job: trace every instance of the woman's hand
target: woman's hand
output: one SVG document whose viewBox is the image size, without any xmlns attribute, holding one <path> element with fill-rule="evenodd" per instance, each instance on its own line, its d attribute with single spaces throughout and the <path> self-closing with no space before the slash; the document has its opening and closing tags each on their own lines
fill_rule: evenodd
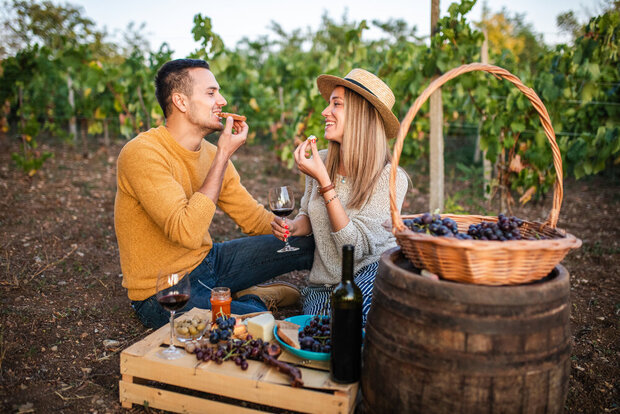
<svg viewBox="0 0 620 414">
<path fill-rule="evenodd" d="M 277 217 L 274 217 L 274 220 L 271 222 L 272 232 L 275 237 L 283 241 L 285 241 L 290 236 L 292 232 L 291 230 L 294 225 L 294 221 L 285 221 L 281 218 Z"/>
<path fill-rule="evenodd" d="M 272 232 L 276 238 L 284 241 L 291 236 L 308 236 L 312 231 L 311 225 L 308 216 L 304 214 L 300 214 L 294 220 L 287 220 L 274 216 L 274 220 L 271 222 Z"/>
<path fill-rule="evenodd" d="M 316 180 L 320 186 L 325 186 L 329 185 L 330 181 L 329 175 L 323 162 L 323 161 L 319 155 L 315 140 L 309 139 L 298 146 L 294 153 L 295 161 L 300 171 Z M 311 152 L 311 157 L 308 159 L 306 153 Z"/>
</svg>

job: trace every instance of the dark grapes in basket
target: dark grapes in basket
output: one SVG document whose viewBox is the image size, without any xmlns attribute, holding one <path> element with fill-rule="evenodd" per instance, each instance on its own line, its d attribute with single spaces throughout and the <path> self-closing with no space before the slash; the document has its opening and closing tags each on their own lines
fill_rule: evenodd
<svg viewBox="0 0 620 414">
<path fill-rule="evenodd" d="M 438 214 L 423 213 L 425 214 L 413 219 L 408 219 L 404 220 L 404 223 L 408 228 L 417 233 L 424 233 L 436 236 L 443 236 L 452 237 L 457 235 L 458 231 L 458 225 L 452 218 L 443 218 Z"/>
<path fill-rule="evenodd" d="M 523 224 L 523 220 L 513 217 L 507 217 L 503 214 L 499 214 L 497 222 L 488 222 L 484 221 L 478 224 L 470 224 L 467 234 L 474 239 L 481 240 L 497 240 L 501 241 L 514 240 L 520 240 L 523 238 L 521 234 L 520 228 Z"/>
<path fill-rule="evenodd" d="M 328 353 L 331 351 L 330 328 L 330 316 L 313 316 L 306 325 L 299 330 L 299 338 L 300 348 L 303 350 L 315 352 Z"/>
<path fill-rule="evenodd" d="M 437 214 L 425 213 L 412 219 L 405 219 L 403 222 L 409 229 L 416 233 L 423 233 L 435 236 L 455 237 L 461 240 L 473 240 L 504 241 L 525 239 L 521 231 L 524 221 L 514 216 L 509 217 L 503 214 L 499 214 L 496 222 L 483 221 L 477 224 L 471 224 L 468 229 L 467 233 L 459 233 L 457 223 L 452 219 L 447 217 L 443 218 Z M 536 234 L 528 239 L 534 240 L 543 239 L 547 239 L 546 235 Z"/>
</svg>

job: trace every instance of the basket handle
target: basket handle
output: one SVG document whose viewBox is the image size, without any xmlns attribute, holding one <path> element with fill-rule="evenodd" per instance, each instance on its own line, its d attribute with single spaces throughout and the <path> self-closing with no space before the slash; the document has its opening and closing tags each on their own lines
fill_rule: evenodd
<svg viewBox="0 0 620 414">
<path fill-rule="evenodd" d="M 553 206 L 546 222 L 542 225 L 556 228 L 563 197 L 563 185 L 562 181 L 563 173 L 561 156 L 559 148 L 556 142 L 555 135 L 548 113 L 543 103 L 534 90 L 524 85 L 519 78 L 502 68 L 497 66 L 479 63 L 473 63 L 460 66 L 447 72 L 433 81 L 414 102 L 401 123 L 394 148 L 389 187 L 390 193 L 390 205 L 392 220 L 393 232 L 400 231 L 406 228 L 399 213 L 396 198 L 396 184 L 397 170 L 404 140 L 413 119 L 421 107 L 433 93 L 448 81 L 462 74 L 475 71 L 482 71 L 490 73 L 499 78 L 506 79 L 515 85 L 530 101 L 538 113 L 545 134 L 551 146 L 554 167 L 556 172 L 556 178 L 554 189 Z"/>
</svg>

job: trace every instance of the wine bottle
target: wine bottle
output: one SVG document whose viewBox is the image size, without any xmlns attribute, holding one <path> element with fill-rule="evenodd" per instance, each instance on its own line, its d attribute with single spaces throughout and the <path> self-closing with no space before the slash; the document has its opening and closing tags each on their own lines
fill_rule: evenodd
<svg viewBox="0 0 620 414">
<path fill-rule="evenodd" d="M 331 348 L 330 371 L 332 380 L 339 383 L 352 383 L 360 380 L 361 370 L 362 323 L 362 292 L 353 280 L 354 258 L 354 245 L 343 245 L 342 275 L 341 281 L 334 289 L 331 296 Z"/>
</svg>

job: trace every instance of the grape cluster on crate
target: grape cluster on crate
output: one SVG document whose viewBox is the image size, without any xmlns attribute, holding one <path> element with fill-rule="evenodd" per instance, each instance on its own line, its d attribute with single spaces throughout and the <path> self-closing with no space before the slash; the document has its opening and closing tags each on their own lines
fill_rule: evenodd
<svg viewBox="0 0 620 414">
<path fill-rule="evenodd" d="M 217 327 L 210 332 L 209 339 L 209 343 L 215 344 L 221 341 L 225 341 L 232 337 L 233 330 L 236 324 L 236 319 L 233 317 L 228 318 L 224 316 L 219 316 L 216 320 Z"/>
<path fill-rule="evenodd" d="M 331 352 L 330 325 L 330 316 L 314 316 L 299 332 L 299 343 L 301 349 L 314 352 L 327 353 Z"/>
<path fill-rule="evenodd" d="M 525 238 L 521 231 L 524 221 L 514 216 L 509 217 L 503 214 L 499 214 L 497 221 L 485 221 L 475 224 L 470 224 L 467 233 L 463 233 L 459 232 L 457 223 L 452 219 L 448 217 L 443 218 L 438 214 L 425 213 L 420 216 L 410 219 L 405 219 L 404 224 L 411 230 L 416 233 L 423 233 L 438 236 L 453 237 L 463 240 L 484 240 L 499 241 L 520 240 Z M 538 233 L 528 239 L 544 239 L 547 237 Z"/>
<path fill-rule="evenodd" d="M 185 350 L 189 353 L 194 354 L 198 360 L 206 362 L 212 361 L 219 365 L 226 361 L 232 361 L 244 371 L 248 369 L 249 365 L 248 360 L 253 360 L 263 362 L 276 367 L 279 372 L 289 375 L 292 387 L 299 387 L 303 386 L 302 374 L 300 369 L 290 364 L 278 360 L 277 358 L 282 351 L 280 347 L 277 343 L 271 343 L 260 338 L 254 339 L 249 333 L 245 339 L 229 338 L 224 342 L 220 342 L 216 346 L 205 340 L 195 341 L 185 344 Z"/>
<path fill-rule="evenodd" d="M 204 361 L 212 360 L 218 364 L 228 360 L 234 361 L 236 365 L 240 366 L 242 370 L 246 370 L 248 367 L 247 359 L 262 360 L 262 356 L 264 352 L 269 353 L 269 347 L 278 346 L 277 344 L 271 344 L 260 339 L 254 339 L 248 334 L 248 339 L 244 340 L 236 339 L 229 339 L 225 344 L 221 344 L 216 347 L 213 347 L 203 341 L 194 344 L 186 345 L 186 350 L 191 353 L 195 353 L 197 359 Z M 275 353 L 279 353 L 278 349 Z"/>
</svg>

